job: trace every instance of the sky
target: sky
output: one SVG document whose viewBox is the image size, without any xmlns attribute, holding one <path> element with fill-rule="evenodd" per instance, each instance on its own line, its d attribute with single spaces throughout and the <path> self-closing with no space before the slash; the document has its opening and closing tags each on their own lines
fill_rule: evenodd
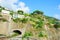
<svg viewBox="0 0 60 40">
<path fill-rule="evenodd" d="M 16 11 L 20 9 L 20 10 L 24 10 L 23 11 L 28 13 L 29 12 L 33 12 L 35 10 L 40 10 L 44 12 L 44 15 L 46 15 L 54 17 L 60 19 L 60 0 L 0 0 L 0 6 L 2 6 L 8 8 L 8 9 Z"/>
</svg>

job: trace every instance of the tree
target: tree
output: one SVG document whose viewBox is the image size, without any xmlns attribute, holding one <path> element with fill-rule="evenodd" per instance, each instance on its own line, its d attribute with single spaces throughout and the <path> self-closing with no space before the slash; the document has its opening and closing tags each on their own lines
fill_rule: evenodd
<svg viewBox="0 0 60 40">
<path fill-rule="evenodd" d="M 2 7 L 0 5 L 0 13 L 2 11 Z"/>
<path fill-rule="evenodd" d="M 17 13 L 22 15 L 24 12 L 22 10 L 18 10 Z"/>
<path fill-rule="evenodd" d="M 2 11 L 1 7 L 0 9 L 0 13 Z"/>
<path fill-rule="evenodd" d="M 43 14 L 43 12 L 38 10 L 36 10 L 32 13 L 35 14 Z"/>
<path fill-rule="evenodd" d="M 60 22 L 56 22 L 55 21 L 54 28 L 58 29 L 56 28 L 60 28 Z"/>
<path fill-rule="evenodd" d="M 10 11 L 10 15 L 12 16 L 13 19 L 13 16 L 14 12 L 12 11 Z"/>
<path fill-rule="evenodd" d="M 3 10 L 5 10 L 5 8 L 0 6 L 0 12 Z"/>
<path fill-rule="evenodd" d="M 1 13 L 3 9 L 4 11 L 5 9 L 5 8 L 0 6 L 0 17 L 2 17 Z"/>
</svg>

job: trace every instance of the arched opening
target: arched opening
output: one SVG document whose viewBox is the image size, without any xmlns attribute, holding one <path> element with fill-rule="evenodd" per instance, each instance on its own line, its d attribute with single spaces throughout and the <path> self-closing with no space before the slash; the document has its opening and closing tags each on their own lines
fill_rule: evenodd
<svg viewBox="0 0 60 40">
<path fill-rule="evenodd" d="M 18 30 L 14 30 L 13 32 L 18 34 L 21 35 L 22 33 L 22 32 Z"/>
</svg>

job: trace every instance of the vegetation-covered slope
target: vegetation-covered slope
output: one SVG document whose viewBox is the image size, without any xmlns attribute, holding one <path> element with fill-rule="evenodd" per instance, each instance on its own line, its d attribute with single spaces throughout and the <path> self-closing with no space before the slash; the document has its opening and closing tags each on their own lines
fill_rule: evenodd
<svg viewBox="0 0 60 40">
<path fill-rule="evenodd" d="M 9 13 L 11 16 L 11 20 L 17 24 L 15 25 L 19 25 L 16 27 L 20 29 L 25 27 L 26 29 L 24 35 L 21 37 L 30 37 L 37 38 L 37 40 L 40 40 L 40 38 L 44 38 L 42 39 L 46 40 L 50 38 L 50 40 L 60 40 L 58 38 L 60 35 L 59 36 L 60 32 L 59 29 L 60 31 L 59 27 L 60 29 L 60 20 L 53 17 L 51 17 L 44 15 L 44 13 L 42 11 L 36 10 L 34 12 L 30 13 L 25 13 L 21 10 L 16 11 L 18 12 L 11 11 L 9 10 L 10 13 Z M 1 14 L 2 10 L 7 10 L 5 9 L 4 8 L 0 6 L 0 15 L 3 16 Z M 7 20 L 2 19 L 5 21 Z M 17 16 L 16 17 L 16 15 L 17 15 Z M 22 16 L 22 17 L 21 18 L 21 16 Z"/>
</svg>

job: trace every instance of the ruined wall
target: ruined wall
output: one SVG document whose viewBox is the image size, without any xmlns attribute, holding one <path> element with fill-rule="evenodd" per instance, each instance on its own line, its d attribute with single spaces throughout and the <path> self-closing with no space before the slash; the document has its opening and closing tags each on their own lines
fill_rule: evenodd
<svg viewBox="0 0 60 40">
<path fill-rule="evenodd" d="M 3 16 L 1 17 L 0 18 L 0 19 L 3 18 L 7 20 L 6 22 L 0 21 L 0 34 L 8 34 L 9 24 L 9 22 L 10 16 L 5 14 L 0 14 Z"/>
</svg>

